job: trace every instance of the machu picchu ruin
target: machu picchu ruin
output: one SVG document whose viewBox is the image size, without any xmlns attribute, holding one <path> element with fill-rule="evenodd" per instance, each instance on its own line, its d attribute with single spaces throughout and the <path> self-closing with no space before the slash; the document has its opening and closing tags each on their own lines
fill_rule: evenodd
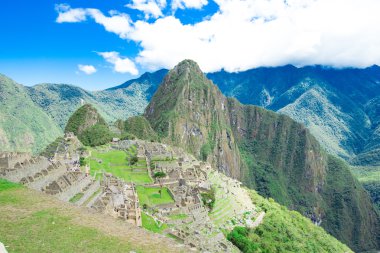
<svg viewBox="0 0 380 253">
<path fill-rule="evenodd" d="M 22 184 L 26 187 L 39 191 L 75 206 L 86 207 L 96 212 L 102 213 L 136 226 L 164 234 L 189 247 L 204 252 L 238 252 L 237 248 L 227 240 L 221 229 L 231 228 L 233 219 L 240 222 L 235 224 L 250 224 L 258 214 L 246 191 L 240 187 L 240 183 L 212 169 L 210 164 L 196 159 L 179 148 L 160 143 L 141 140 L 113 140 L 108 144 L 94 148 L 82 146 L 79 141 L 73 133 L 68 133 L 55 144 L 54 152 L 50 152 L 48 157 L 42 156 L 33 157 L 28 153 L 0 153 L 1 177 L 10 181 Z M 212 192 L 213 200 L 203 197 Z M 229 210 L 220 216 L 214 214 L 225 210 Z M 122 171 L 125 177 L 118 177 Z"/>
</svg>

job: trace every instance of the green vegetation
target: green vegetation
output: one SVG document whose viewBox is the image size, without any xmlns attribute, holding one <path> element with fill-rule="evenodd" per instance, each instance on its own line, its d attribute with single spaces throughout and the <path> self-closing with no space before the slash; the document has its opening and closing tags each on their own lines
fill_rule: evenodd
<svg viewBox="0 0 380 253">
<path fill-rule="evenodd" d="M 81 193 L 78 193 L 69 200 L 70 203 L 75 203 L 81 199 L 83 197 L 84 193 L 80 192 Z"/>
<path fill-rule="evenodd" d="M 202 161 L 206 161 L 209 155 L 210 154 L 212 153 L 212 149 L 210 143 L 206 143 L 202 145 L 200 152 L 200 156 Z"/>
<path fill-rule="evenodd" d="M 70 206 L 64 205 L 59 201 L 44 194 L 38 193 L 8 182 L 4 180 L 0 180 L 0 235 L 1 241 L 7 248 L 8 252 L 22 253 L 26 252 L 31 253 L 37 253 L 60 252 L 64 253 L 79 252 L 87 253 L 122 252 L 165 252 L 172 251 L 171 247 L 164 242 L 157 247 L 159 240 L 144 233 L 144 241 L 138 238 L 140 230 L 132 226 L 126 228 L 124 224 L 112 219 L 105 220 L 98 216 Z"/>
<path fill-rule="evenodd" d="M 154 141 L 158 140 L 158 137 L 156 133 L 152 128 L 150 124 L 145 117 L 141 116 L 136 116 L 128 118 L 125 122 L 118 122 L 117 125 L 119 129 L 127 134 L 130 134 L 137 137 L 138 138 L 144 140 Z"/>
<path fill-rule="evenodd" d="M 215 190 L 213 187 L 210 191 L 203 193 L 201 193 L 202 201 L 204 205 L 208 207 L 210 211 L 212 211 L 214 207 L 215 203 Z"/>
<path fill-rule="evenodd" d="M 28 95 L 28 88 L 18 84 L 5 76 L 0 74 L 0 141 L 1 139 L 0 151 L 16 151 L 33 152 L 33 154 L 37 154 L 44 150 L 46 146 L 52 142 L 63 133 L 62 131 L 52 119 L 43 111 L 43 109 L 36 105 Z"/>
<path fill-rule="evenodd" d="M 326 176 L 326 181 L 322 192 L 322 196 L 326 201 L 328 208 L 325 209 L 325 216 L 322 225 L 326 231 L 332 234 L 338 239 L 350 246 L 353 250 L 358 251 L 361 249 L 371 250 L 378 247 L 379 242 L 376 238 L 380 230 L 380 219 L 366 191 L 362 187 L 358 181 L 350 172 L 349 168 L 345 162 L 332 156 L 328 156 L 328 166 L 329 172 Z"/>
<path fill-rule="evenodd" d="M 21 188 L 22 186 L 18 184 L 11 182 L 8 181 L 4 179 L 0 178 L 0 192 L 11 189 L 17 188 Z"/>
<path fill-rule="evenodd" d="M 142 224 L 144 228 L 155 233 L 161 233 L 166 229 L 168 228 L 168 225 L 164 223 L 157 224 L 154 219 L 143 212 L 141 213 L 142 217 Z"/>
<path fill-rule="evenodd" d="M 321 226 L 338 239 L 350 246 L 354 251 L 370 250 L 379 246 L 379 242 L 376 235 L 380 230 L 379 217 L 366 193 L 350 172 L 347 164 L 325 153 L 315 138 L 301 125 L 286 116 L 268 112 L 263 109 L 251 106 L 237 106 L 236 102 L 231 101 L 234 111 L 242 114 L 240 127 L 247 129 L 247 135 L 238 137 L 238 143 L 243 163 L 243 180 L 246 185 L 257 190 L 263 197 L 272 197 L 279 203 L 296 210 L 306 216 L 316 220 L 319 215 L 323 215 Z M 312 173 L 311 176 L 305 177 L 305 173 Z M 254 121 L 260 119 L 258 123 Z"/>
<path fill-rule="evenodd" d="M 162 178 L 166 177 L 166 174 L 163 172 L 155 172 L 154 175 L 155 178 Z"/>
<path fill-rule="evenodd" d="M 250 191 L 251 197 L 255 204 L 260 208 L 266 212 L 263 222 L 256 229 L 250 229 L 243 227 L 236 227 L 228 234 L 227 238 L 245 253 L 262 252 L 303 252 L 307 253 L 312 252 L 352 252 L 349 248 L 327 233 L 321 228 L 314 225 L 311 221 L 295 211 L 290 211 L 284 207 L 274 202 L 273 199 L 266 199 L 257 194 L 255 191 Z"/>
<path fill-rule="evenodd" d="M 145 159 L 140 159 L 134 165 L 129 165 L 129 157 L 134 157 L 136 153 L 136 147 L 132 146 L 127 151 L 113 150 L 107 150 L 107 147 L 89 148 L 90 153 L 91 151 L 91 156 L 86 159 L 85 162 L 90 165 L 91 171 L 92 174 L 103 171 L 111 173 L 115 176 L 120 178 L 128 182 L 133 182 L 138 184 L 143 183 L 150 183 L 153 181 L 149 176 L 146 161 Z"/>
<path fill-rule="evenodd" d="M 69 119 L 67 124 L 65 128 L 65 132 L 71 132 L 78 136 L 87 128 L 96 124 L 105 125 L 107 125 L 104 119 L 99 115 L 97 110 L 91 105 L 90 104 L 86 104 L 81 107 L 75 111 Z"/>
<path fill-rule="evenodd" d="M 359 166 L 355 167 L 352 167 L 352 171 L 359 181 L 369 193 L 373 202 L 376 206 L 379 212 L 380 210 L 380 167 L 378 166 Z"/>
<path fill-rule="evenodd" d="M 87 128 L 80 136 L 79 134 L 79 138 L 84 145 L 89 146 L 93 146 L 91 147 L 103 145 L 111 141 L 112 137 L 112 135 L 107 126 L 97 124 Z"/>
<path fill-rule="evenodd" d="M 110 131 L 108 125 L 93 106 L 89 104 L 85 104 L 76 111 L 74 113 L 70 118 L 65 128 L 65 132 L 73 132 L 84 145 L 93 147 L 102 145 L 107 143 L 111 141 L 113 135 Z"/>
<path fill-rule="evenodd" d="M 160 188 L 147 187 L 141 186 L 137 186 L 136 189 L 138 194 L 139 200 L 141 205 L 147 204 L 149 207 L 153 207 L 156 205 L 172 203 L 174 203 L 174 201 L 168 191 L 168 188 L 164 187 Z M 161 190 L 161 195 L 160 193 Z"/>
</svg>

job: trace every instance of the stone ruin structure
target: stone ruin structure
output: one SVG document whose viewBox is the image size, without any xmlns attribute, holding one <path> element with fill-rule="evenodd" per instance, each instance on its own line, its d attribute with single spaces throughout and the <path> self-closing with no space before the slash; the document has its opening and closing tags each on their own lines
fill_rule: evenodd
<svg viewBox="0 0 380 253">
<path fill-rule="evenodd" d="M 132 141 L 120 141 L 111 144 L 113 149 L 127 150 L 131 145 L 137 146 L 137 157 L 146 159 L 149 173 L 152 178 L 155 172 L 163 172 L 166 176 L 162 178 L 154 178 L 154 183 L 144 185 L 148 187 L 166 187 L 174 202 L 154 206 L 154 211 L 144 210 L 144 212 L 156 221 L 169 224 L 169 228 L 164 231 L 190 247 L 203 252 L 233 252 L 237 249 L 229 242 L 209 217 L 209 209 L 203 204 L 202 193 L 209 192 L 212 188 L 212 177 L 208 178 L 212 174 L 211 166 L 207 163 L 197 161 L 193 156 L 187 154 L 180 148 L 170 147 L 163 144 L 134 140 Z M 142 226 L 141 209 L 135 185 L 121 180 L 108 173 L 102 172 L 102 179 L 99 181 L 90 176 L 89 167 L 80 168 L 79 164 L 80 156 L 84 156 L 73 146 L 77 137 L 67 134 L 64 141 L 56 151 L 53 158 L 33 157 L 27 153 L 0 153 L 0 177 L 52 195 L 64 201 L 71 202 L 75 205 L 89 207 L 99 212 L 107 214 L 137 226 Z M 221 194 L 231 194 L 228 189 L 234 189 L 238 193 L 240 186 L 237 182 L 219 179 L 226 185 L 226 192 Z M 172 215 L 183 215 L 182 219 L 171 219 Z M 224 187 L 223 183 L 218 186 Z"/>
<path fill-rule="evenodd" d="M 102 181 L 96 180 L 90 176 L 87 170 L 83 171 L 78 167 L 79 161 L 79 156 L 71 156 L 76 158 L 66 158 L 57 153 L 54 157 L 60 157 L 62 158 L 53 160 L 41 156 L 33 157 L 28 153 L 7 152 L 9 153 L 0 153 L 0 177 L 8 180 L 45 193 L 54 196 L 63 201 L 70 202 L 78 206 L 85 206 L 111 215 L 141 227 L 141 212 L 135 186 L 132 184 L 127 184 L 109 174 L 105 174 Z"/>
<path fill-rule="evenodd" d="M 145 142 L 140 144 L 139 147 L 144 150 L 147 160 L 154 165 L 153 173 L 162 172 L 166 174 L 165 178 L 156 179 L 152 187 L 159 187 L 163 186 L 167 187 L 169 192 L 172 196 L 175 203 L 155 206 L 159 209 L 155 215 L 157 219 L 173 226 L 165 232 L 175 237 L 184 244 L 197 249 L 203 252 L 233 252 L 235 248 L 213 224 L 208 215 L 208 208 L 204 206 L 201 195 L 201 193 L 211 191 L 211 185 L 208 181 L 207 175 L 207 171 L 211 168 L 209 164 L 197 161 L 193 156 L 187 155 L 181 148 L 172 148 L 170 151 L 167 146 L 163 144 Z M 170 220 L 169 215 L 183 214 L 187 217 L 179 220 Z"/>
<path fill-rule="evenodd" d="M 127 184 L 121 180 L 108 173 L 104 173 L 104 175 L 101 184 L 102 189 L 102 193 L 97 197 L 91 207 L 100 212 L 107 213 L 116 218 L 118 218 L 133 224 L 141 227 L 142 225 L 141 211 L 137 194 L 136 189 L 134 184 Z"/>
<path fill-rule="evenodd" d="M 53 162 L 42 156 L 37 157 L 33 157 L 28 153 L 0 153 L 0 164 L 1 177 L 13 182 L 19 183 L 33 189 L 41 191 L 54 196 L 64 201 L 68 201 L 78 193 L 82 193 L 87 196 L 90 195 L 100 187 L 99 182 L 79 171 L 74 171 L 72 164 L 59 161 Z"/>
</svg>

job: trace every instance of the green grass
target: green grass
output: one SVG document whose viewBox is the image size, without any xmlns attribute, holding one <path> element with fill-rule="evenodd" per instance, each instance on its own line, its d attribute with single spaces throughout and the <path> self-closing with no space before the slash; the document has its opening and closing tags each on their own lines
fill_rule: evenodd
<svg viewBox="0 0 380 253">
<path fill-rule="evenodd" d="M 129 166 L 128 158 L 136 154 L 136 147 L 132 146 L 127 151 L 113 150 L 102 152 L 100 148 L 97 149 L 89 148 L 91 151 L 91 157 L 87 158 L 86 161 L 89 165 L 90 163 L 91 172 L 94 176 L 95 172 L 104 170 L 105 171 L 111 173 L 115 176 L 120 178 L 128 182 L 133 182 L 137 184 L 142 184 L 149 183 L 153 182 L 149 176 L 146 161 L 145 159 L 139 159 L 137 163 L 133 165 Z M 99 162 L 101 159 L 101 163 Z"/>
<path fill-rule="evenodd" d="M 162 224 L 160 225 L 162 226 L 157 225 L 153 218 L 142 212 L 142 224 L 144 228 L 150 231 L 157 233 L 161 233 L 166 229 L 168 228 L 168 225 L 164 223 Z"/>
<path fill-rule="evenodd" d="M 78 193 L 72 197 L 69 201 L 71 203 L 75 203 L 81 199 L 83 197 L 84 193 L 80 192 L 81 193 Z"/>
<path fill-rule="evenodd" d="M 94 229 L 73 224 L 70 217 L 66 217 L 58 214 L 56 210 L 52 209 L 48 210 L 40 211 L 34 213 L 30 216 L 22 219 L 10 221 L 2 220 L 0 231 L 2 242 L 9 247 L 7 248 L 9 252 L 60 252 L 64 253 L 77 252 L 122 252 L 130 250 L 135 250 L 133 246 L 120 240 L 115 237 L 106 235 Z"/>
<path fill-rule="evenodd" d="M 153 188 L 141 186 L 138 186 L 136 187 L 140 203 L 140 205 L 142 205 L 146 204 L 151 207 L 161 204 L 174 203 L 174 201 L 168 192 L 168 188 L 164 187 L 162 189 L 162 193 L 160 197 L 159 191 L 161 188 Z"/>
<path fill-rule="evenodd" d="M 9 253 L 46 253 L 57 252 L 64 253 L 79 252 L 83 253 L 134 252 L 175 252 L 165 239 L 162 244 L 158 243 L 155 237 L 150 237 L 149 234 L 143 233 L 147 237 L 139 239 L 135 233 L 140 233 L 140 229 L 133 227 L 125 227 L 125 224 L 114 219 L 110 219 L 106 221 L 100 216 L 89 213 L 78 208 L 74 208 L 64 204 L 54 198 L 8 182 L 0 179 L 0 241 L 6 246 Z M 149 227 L 158 232 L 163 230 L 168 226 L 156 227 L 152 225 Z M 151 223 L 147 223 L 145 218 L 145 224 Z"/>
<path fill-rule="evenodd" d="M 2 179 L 0 177 L 0 192 L 5 191 L 11 189 L 17 188 L 21 188 L 22 186 L 18 184 L 12 182 L 6 181 L 8 180 Z"/>
</svg>

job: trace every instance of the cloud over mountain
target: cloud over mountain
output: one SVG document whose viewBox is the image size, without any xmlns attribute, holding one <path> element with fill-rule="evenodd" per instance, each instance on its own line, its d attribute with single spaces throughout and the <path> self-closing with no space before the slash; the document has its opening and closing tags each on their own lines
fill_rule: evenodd
<svg viewBox="0 0 380 253">
<path fill-rule="evenodd" d="M 120 38 L 135 42 L 139 47 L 139 52 L 134 58 L 135 62 L 147 69 L 170 68 L 182 59 L 189 58 L 196 60 L 204 71 L 209 72 L 223 68 L 229 71 L 237 71 L 262 66 L 277 66 L 287 64 L 299 66 L 318 64 L 336 67 L 364 67 L 380 63 L 380 35 L 380 17 L 378 13 L 380 2 L 376 0 L 287 0 L 215 0 L 218 10 L 205 16 L 199 21 L 188 24 L 184 22 L 174 13 L 164 15 L 164 9 L 177 4 L 177 8 L 201 8 L 207 5 L 208 1 L 177 1 L 169 3 L 146 0 L 147 1 L 135 1 L 126 7 L 140 10 L 154 20 L 140 19 L 132 20 L 129 14 L 112 11 L 108 14 L 104 14 L 100 10 L 80 8 L 73 9 L 66 5 L 59 5 L 57 22 L 81 22 L 88 18 L 92 18 L 110 32 L 117 34 Z M 146 7 L 155 5 L 154 9 Z"/>
</svg>

